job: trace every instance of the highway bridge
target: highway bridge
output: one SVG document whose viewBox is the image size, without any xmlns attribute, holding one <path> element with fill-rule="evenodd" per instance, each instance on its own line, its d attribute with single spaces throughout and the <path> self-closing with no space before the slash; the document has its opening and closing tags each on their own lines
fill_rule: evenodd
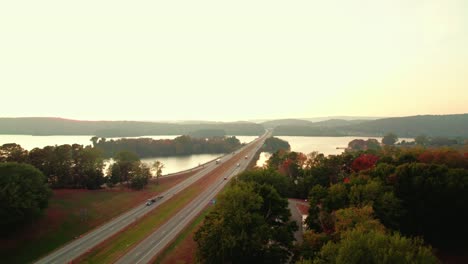
<svg viewBox="0 0 468 264">
<path fill-rule="evenodd" d="M 45 263 L 69 263 L 91 250 L 96 246 L 108 239 L 117 233 L 144 216 L 151 211 L 156 209 L 171 197 L 178 193 L 182 192 L 189 186 L 211 173 L 217 173 L 216 179 L 205 191 L 201 193 L 192 201 L 167 221 L 164 225 L 148 236 L 120 259 L 117 263 L 148 263 L 178 235 L 206 206 L 231 179 L 241 172 L 245 170 L 255 154 L 263 144 L 266 138 L 270 136 L 269 131 L 262 136 L 249 143 L 233 155 L 229 154 L 220 157 L 221 162 L 229 165 L 228 169 L 221 170 L 219 165 L 214 161 L 207 163 L 202 169 L 192 176 L 166 191 L 157 195 L 163 197 L 159 199 L 155 198 L 156 202 L 150 206 L 138 206 L 115 218 L 81 237 L 74 240 L 39 260 L 36 263 L 40 264 Z"/>
</svg>

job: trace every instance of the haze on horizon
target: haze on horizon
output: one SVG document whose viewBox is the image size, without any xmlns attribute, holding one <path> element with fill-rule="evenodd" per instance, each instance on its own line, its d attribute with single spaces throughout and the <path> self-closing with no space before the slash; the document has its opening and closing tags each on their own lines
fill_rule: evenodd
<svg viewBox="0 0 468 264">
<path fill-rule="evenodd" d="M 0 6 L 0 85 L 2 93 L 0 117 L 49 116 L 86 120 L 207 120 L 230 121 L 257 119 L 330 116 L 403 116 L 423 114 L 451 114 L 468 113 L 468 2 L 463 0 L 400 0 L 320 1 L 316 0 L 278 1 L 136 1 L 85 0 L 77 2 L 53 0 L 35 1 L 5 1 Z"/>
</svg>

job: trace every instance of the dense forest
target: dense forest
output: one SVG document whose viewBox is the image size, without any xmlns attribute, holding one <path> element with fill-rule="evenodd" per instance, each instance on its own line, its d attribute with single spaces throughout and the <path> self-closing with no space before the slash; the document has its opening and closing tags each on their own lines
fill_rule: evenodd
<svg viewBox="0 0 468 264">
<path fill-rule="evenodd" d="M 224 153 L 233 151 L 242 146 L 236 137 L 202 139 L 192 138 L 185 135 L 172 140 L 155 140 L 146 138 L 113 140 L 108 141 L 104 138 L 93 138 L 94 147 L 90 146 L 83 146 L 78 144 L 49 146 L 42 148 L 35 148 L 30 151 L 23 149 L 20 145 L 13 143 L 0 145 L 0 163 L 24 163 L 34 166 L 43 174 L 48 185 L 53 188 L 76 188 L 99 189 L 105 182 L 109 185 L 120 183 L 128 183 L 133 189 L 141 189 L 151 176 L 151 169 L 159 170 L 161 165 L 151 168 L 140 162 L 141 157 L 169 156 L 174 155 L 185 155 L 201 153 Z M 113 158 L 115 163 L 104 173 L 104 158 Z"/>
<path fill-rule="evenodd" d="M 235 137 L 222 137 L 200 138 L 196 138 L 188 136 L 179 136 L 172 140 L 168 139 L 156 140 L 149 138 L 143 138 L 131 139 L 125 138 L 117 140 L 93 137 L 92 140 L 94 147 L 102 151 L 105 157 L 112 157 L 117 153 L 121 151 L 130 151 L 136 153 L 140 158 L 147 157 L 176 156 L 196 154 L 215 153 L 226 153 L 231 152 L 239 148 L 241 145 L 240 141 Z"/>
<path fill-rule="evenodd" d="M 260 135 L 264 133 L 264 128 L 258 124 L 247 122 L 237 122 L 225 123 L 221 122 L 211 123 L 172 123 L 150 122 L 128 121 L 82 121 L 57 118 L 0 118 L 0 134 L 50 135 L 93 135 L 101 137 L 123 137 L 153 135 L 186 135 L 198 130 L 223 130 L 226 135 Z"/>
<path fill-rule="evenodd" d="M 288 142 L 275 137 L 270 137 L 266 139 L 264 144 L 262 147 L 262 151 L 273 153 L 279 150 L 290 150 L 291 148 L 289 143 Z"/>
<path fill-rule="evenodd" d="M 363 150 L 348 151 L 340 155 L 325 156 L 316 152 L 308 154 L 280 150 L 272 155 L 267 164 L 266 168 L 244 173 L 238 177 L 239 181 L 234 182 L 198 231 L 195 237 L 198 247 L 198 260 L 214 263 L 220 260 L 236 263 L 282 263 L 287 257 L 298 263 L 439 263 L 435 256 L 466 253 L 468 230 L 466 223 L 468 219 L 468 152 L 444 148 L 428 148 L 422 145 L 410 147 L 394 146 L 395 135 L 389 134 L 386 138 L 387 144 L 382 145 L 374 140 L 363 142 L 372 146 Z M 281 212 L 286 206 L 284 196 L 307 200 L 310 207 L 307 221 L 308 229 L 304 234 L 304 242 L 295 246 L 290 244 L 290 236 L 294 229 L 287 221 L 267 222 L 267 212 Z M 282 228 L 277 237 L 269 232 L 270 228 Z M 254 251 L 247 250 L 241 257 L 237 253 L 240 248 L 258 249 Z M 252 229 L 251 224 L 256 223 L 267 226 L 262 229 Z M 245 230 L 251 230 L 240 236 L 234 236 Z M 274 246 L 280 246 L 282 250 L 276 250 Z M 243 201 L 238 204 L 231 201 Z"/>
</svg>

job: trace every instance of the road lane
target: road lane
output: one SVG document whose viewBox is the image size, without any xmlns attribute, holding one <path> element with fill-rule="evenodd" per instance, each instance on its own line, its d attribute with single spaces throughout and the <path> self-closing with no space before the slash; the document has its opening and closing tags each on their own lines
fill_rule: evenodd
<svg viewBox="0 0 468 264">
<path fill-rule="evenodd" d="M 70 242 L 64 246 L 54 251 L 48 255 L 35 262 L 40 264 L 45 263 L 68 263 L 89 251 L 99 244 L 125 228 L 159 206 L 166 201 L 172 196 L 180 192 L 198 180 L 207 175 L 218 167 L 214 161 L 205 164 L 204 168 L 192 176 L 166 191 L 157 195 L 158 196 L 162 195 L 163 199 L 157 199 L 155 195 L 156 202 L 150 206 L 146 206 L 143 204 L 132 209 L 89 232 L 77 239 Z M 229 160 L 232 156 L 231 154 L 227 154 L 219 158 L 223 160 Z M 239 150 L 240 151 L 251 146 L 252 142 Z"/>
<path fill-rule="evenodd" d="M 163 225 L 142 241 L 135 247 L 128 252 L 115 263 L 119 264 L 150 263 L 153 258 L 158 254 L 198 215 L 234 176 L 245 170 L 257 151 L 262 145 L 268 133 L 259 140 L 253 142 L 256 146 L 251 149 L 248 154 L 246 159 L 242 157 L 239 161 L 240 167 L 235 164 L 225 173 L 219 176 L 218 180 L 170 219 Z"/>
</svg>

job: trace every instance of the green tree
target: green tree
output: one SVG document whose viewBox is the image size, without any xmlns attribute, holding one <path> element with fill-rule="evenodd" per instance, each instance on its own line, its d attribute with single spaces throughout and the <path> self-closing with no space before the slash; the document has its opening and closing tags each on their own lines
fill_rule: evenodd
<svg viewBox="0 0 468 264">
<path fill-rule="evenodd" d="M 72 150 L 73 164 L 72 169 L 73 187 L 92 189 L 96 189 L 100 188 L 104 181 L 103 168 L 104 166 L 101 152 L 99 149 L 93 148 L 89 146 L 83 147 L 82 145 L 74 144 L 72 146 Z"/>
<path fill-rule="evenodd" d="M 46 183 L 46 179 L 42 172 L 28 164 L 10 163 L 0 163 L 0 222 L 1 230 L 5 231 L 9 230 L 13 227 L 18 226 L 24 222 L 38 217 L 44 209 L 48 206 L 48 200 L 52 193 Z"/>
<path fill-rule="evenodd" d="M 340 183 L 330 186 L 327 197 L 328 196 L 326 200 L 326 207 L 331 210 L 335 210 L 346 207 L 349 203 L 348 198 L 348 191 L 344 184 Z"/>
<path fill-rule="evenodd" d="M 164 164 L 163 163 L 159 161 L 155 161 L 152 165 L 152 169 L 156 178 L 156 184 L 159 184 L 159 177 L 163 176 L 162 175 L 162 169 L 164 168 Z"/>
<path fill-rule="evenodd" d="M 151 177 L 150 168 L 144 164 L 142 162 L 138 167 L 136 171 L 134 176 L 130 179 L 130 185 L 132 189 L 139 190 L 143 189 L 148 183 L 148 182 Z"/>
<path fill-rule="evenodd" d="M 417 263 L 425 264 L 430 263 L 438 263 L 437 259 L 432 253 L 430 247 L 424 246 L 423 241 L 419 239 L 412 239 L 404 237 L 398 234 L 386 234 L 382 232 L 373 230 L 366 233 L 356 229 L 343 233 L 341 240 L 336 242 L 329 241 L 322 249 L 313 263 L 316 264 L 334 263 L 341 264 L 355 264 L 366 263 L 370 264 Z"/>
<path fill-rule="evenodd" d="M 114 159 L 115 162 L 110 169 L 111 175 L 110 179 L 113 184 L 118 183 L 127 183 L 130 188 L 131 181 L 134 176 L 138 177 L 138 173 L 140 172 L 140 167 L 141 163 L 139 158 L 135 153 L 128 151 L 122 151 L 117 153 Z"/>
<path fill-rule="evenodd" d="M 414 163 L 409 163 L 398 166 L 393 176 L 394 180 L 394 191 L 396 198 L 401 199 L 402 211 L 402 215 L 399 222 L 401 232 L 406 235 L 410 235 L 423 236 L 426 241 L 439 248 L 461 249 L 467 246 L 468 229 L 464 227 L 468 221 L 468 194 L 467 190 L 468 182 L 468 170 L 464 169 L 455 169 L 442 165 Z"/>
<path fill-rule="evenodd" d="M 283 197 L 290 197 L 292 193 L 293 183 L 291 179 L 282 175 L 275 170 L 267 169 L 259 169 L 257 170 L 253 170 L 247 171 L 237 176 L 239 180 L 247 182 L 255 182 L 261 185 L 266 184 L 273 186 L 279 194 Z"/>
<path fill-rule="evenodd" d="M 98 138 L 99 139 L 97 136 L 93 136 L 90 140 L 92 143 L 94 147 L 96 147 L 98 142 Z"/>
<path fill-rule="evenodd" d="M 28 151 L 23 149 L 20 145 L 13 143 L 8 143 L 1 146 L 0 147 L 0 162 L 17 162 L 19 163 L 26 162 L 28 158 Z"/>
<path fill-rule="evenodd" d="M 427 136 L 423 135 L 420 135 L 414 138 L 416 144 L 425 146 L 428 145 L 429 142 L 429 138 Z"/>
<path fill-rule="evenodd" d="M 306 222 L 309 228 L 318 231 L 323 229 L 322 223 L 321 222 L 319 218 L 320 213 L 323 206 L 323 202 L 324 202 L 328 195 L 328 189 L 320 185 L 316 185 L 310 190 L 309 199 L 309 205 L 310 203 L 308 218 L 307 216 Z"/>
<path fill-rule="evenodd" d="M 275 137 L 271 137 L 266 139 L 264 144 L 263 147 L 263 151 L 273 153 L 281 149 L 288 151 L 290 150 L 290 145 L 288 142 Z"/>
<path fill-rule="evenodd" d="M 356 229 L 362 232 L 367 232 L 373 230 L 384 232 L 385 228 L 378 220 L 374 218 L 374 212 L 371 206 L 366 206 L 362 207 L 350 207 L 338 210 L 335 213 L 335 223 L 334 225 L 336 234 L 340 235 L 345 232 L 354 229 Z"/>
<path fill-rule="evenodd" d="M 398 138 L 396 134 L 392 133 L 389 133 L 385 135 L 382 139 L 382 143 L 386 145 L 394 145 L 398 140 Z"/>
<path fill-rule="evenodd" d="M 204 223 L 196 233 L 194 239 L 197 244 L 197 259 L 204 263 L 285 263 L 291 254 L 293 237 L 293 233 L 297 228 L 296 224 L 288 221 L 290 213 L 287 208 L 287 201 L 279 196 L 275 189 L 269 185 L 261 185 L 251 182 L 238 181 L 227 189 L 219 198 L 213 210 L 205 219 Z"/>
</svg>

